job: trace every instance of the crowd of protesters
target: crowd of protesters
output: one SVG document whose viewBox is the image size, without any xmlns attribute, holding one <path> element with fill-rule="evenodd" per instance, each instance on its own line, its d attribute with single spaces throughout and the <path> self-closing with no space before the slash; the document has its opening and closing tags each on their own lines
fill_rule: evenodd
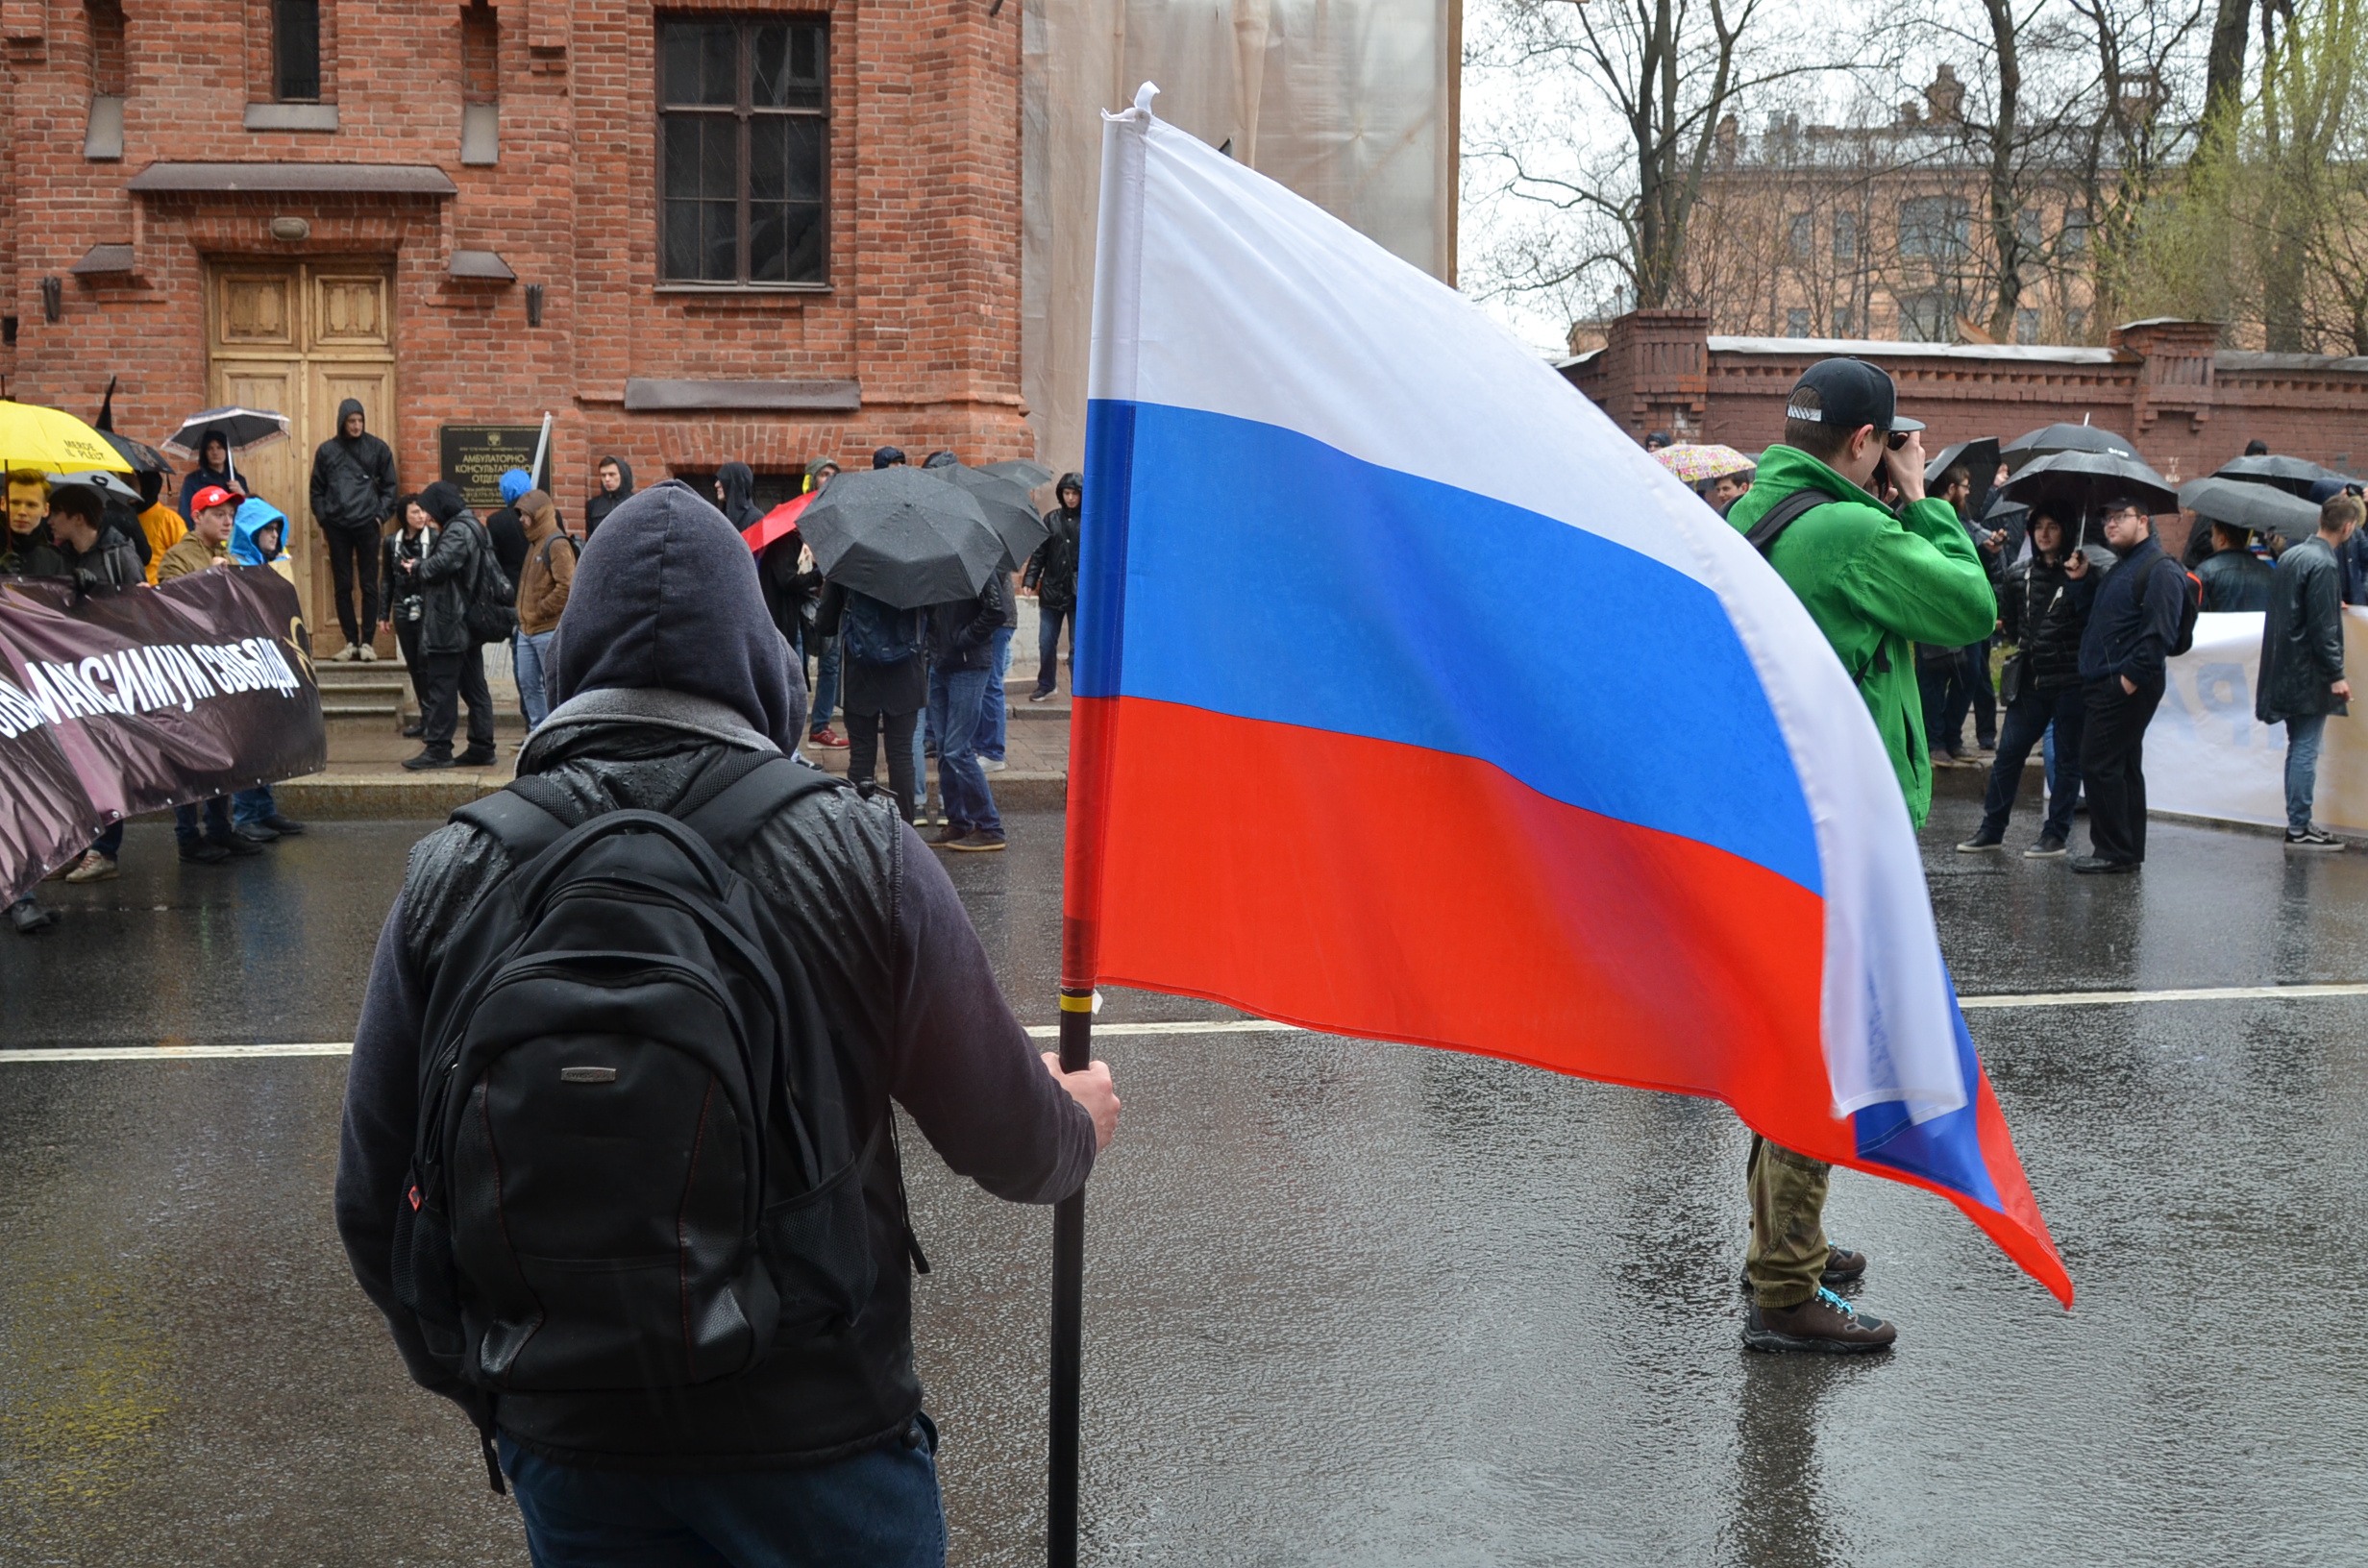
<svg viewBox="0 0 2368 1568">
<path fill-rule="evenodd" d="M 1966 644 L 1912 636 L 1917 753 L 1928 770 L 1974 766 L 1988 770 L 1983 821 L 1958 848 L 1968 853 L 2003 848 L 2032 752 L 2043 752 L 2045 801 L 2038 834 L 2021 852 L 2030 859 L 2066 858 L 2076 871 L 2111 874 L 2134 870 L 2145 859 L 2144 732 L 2166 689 L 2165 665 L 2179 636 L 2183 597 L 2199 612 L 2267 612 L 2255 705 L 2260 723 L 2286 725 L 2286 845 L 2299 850 L 2341 850 L 2345 842 L 2312 821 L 2314 785 L 2326 717 L 2346 712 L 2341 609 L 2368 602 L 2368 510 L 2359 484 L 2331 480 L 2320 484 L 2318 534 L 2302 540 L 2198 518 L 2180 561 L 2159 546 L 2146 502 L 2134 496 L 2110 497 L 2087 508 L 2012 503 L 1997 494 L 2011 474 L 2002 463 L 1986 488 L 1961 463 L 1940 474 L 1931 499 L 1947 503 L 1990 588 L 1994 608 L 1989 633 Z M 1765 515 L 1770 477 L 1790 487 L 1802 453 L 1781 443 L 1754 461 L 1733 453 L 1729 471 L 1690 481 L 1696 493 L 1724 518 Z M 1656 429 L 1643 442 L 1681 474 L 1686 450 Z M 1897 485 L 1878 471 L 1868 493 L 1894 511 L 1902 504 Z M 2075 814 L 2089 817 L 2091 853 L 2071 853 Z M 2267 455 L 2266 445 L 2253 441 L 2245 455 Z"/>
</svg>

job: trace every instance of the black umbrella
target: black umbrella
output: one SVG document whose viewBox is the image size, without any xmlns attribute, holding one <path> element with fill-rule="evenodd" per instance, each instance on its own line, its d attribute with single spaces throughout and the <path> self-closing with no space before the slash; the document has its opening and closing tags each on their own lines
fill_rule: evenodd
<svg viewBox="0 0 2368 1568">
<path fill-rule="evenodd" d="M 1031 460 L 1022 459 L 1011 459 L 981 465 L 977 471 L 1013 480 L 1026 490 L 1032 491 L 1051 481 L 1054 477 L 1050 470 Z"/>
<path fill-rule="evenodd" d="M 220 429 L 234 455 L 286 438 L 289 417 L 277 411 L 250 409 L 234 405 L 203 410 L 185 419 L 179 430 L 163 444 L 165 452 L 194 462 L 203 462 L 202 443 L 208 430 Z"/>
<path fill-rule="evenodd" d="M 151 473 L 169 477 L 174 471 L 163 455 L 151 446 L 116 432 L 112 425 L 111 401 L 116 382 L 111 377 L 93 429 L 133 467 L 135 473 Z"/>
<path fill-rule="evenodd" d="M 1968 469 L 1973 487 L 1967 516 L 1981 517 L 1986 509 L 2001 458 L 1999 441 L 1993 437 L 1982 437 L 1944 447 L 1926 466 L 1926 483 L 1929 488 L 1936 486 L 1951 467 L 1961 464 Z"/>
<path fill-rule="evenodd" d="M 2084 424 L 2077 425 L 2060 423 L 2025 433 L 2001 447 L 2002 457 L 2017 475 L 2026 464 L 2053 453 L 2090 453 L 2134 458 L 2139 455 L 2134 443 L 2117 433 Z"/>
<path fill-rule="evenodd" d="M 1004 558 L 1005 546 L 974 498 L 932 473 L 906 466 L 841 475 L 799 518 L 800 528 L 826 578 L 900 609 L 975 598 Z"/>
<path fill-rule="evenodd" d="M 2060 452 L 2036 458 L 2014 474 L 1999 492 L 2007 500 L 2052 512 L 2060 522 L 2074 524 L 2076 549 L 2085 545 L 2087 514 L 2109 502 L 2128 496 L 2146 507 L 2150 515 L 2178 511 L 2181 500 L 2167 480 L 2137 457 L 2094 452 Z"/>
<path fill-rule="evenodd" d="M 2179 491 L 2180 503 L 2205 520 L 2253 531 L 2277 532 L 2292 542 L 2309 538 L 2318 530 L 2320 508 L 2276 485 L 2215 476 L 2192 480 Z"/>
<path fill-rule="evenodd" d="M 977 502 L 989 524 L 1002 540 L 1007 553 L 1001 568 L 1007 571 L 1019 570 L 1049 535 L 1025 488 L 1014 480 L 955 463 L 922 470 L 934 478 L 961 488 Z"/>
<path fill-rule="evenodd" d="M 129 503 L 136 511 L 144 503 L 137 489 L 126 481 L 121 475 L 105 471 L 88 471 L 66 474 L 51 474 L 46 477 L 52 487 L 68 484 L 85 486 L 99 491 L 104 497 Z"/>
<path fill-rule="evenodd" d="M 2270 486 L 2298 497 L 2307 497 L 2314 486 L 2324 480 L 2347 481 L 2349 477 L 2301 458 L 2276 454 L 2239 456 L 2223 465 L 2211 478 L 2248 483 L 2257 487 Z"/>
</svg>

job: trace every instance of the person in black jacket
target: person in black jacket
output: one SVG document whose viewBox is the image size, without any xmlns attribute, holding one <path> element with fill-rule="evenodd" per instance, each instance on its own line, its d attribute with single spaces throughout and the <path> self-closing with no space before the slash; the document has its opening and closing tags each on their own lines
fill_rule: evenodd
<svg viewBox="0 0 2368 1568">
<path fill-rule="evenodd" d="M 942 1562 L 946 1530 L 911 1334 L 911 1264 L 897 1143 L 879 1138 L 860 1177 L 876 1280 L 859 1312 L 832 1333 L 782 1333 L 753 1369 L 681 1387 L 499 1391 L 456 1377 L 431 1350 L 393 1266 L 430 1028 L 427 1007 L 460 922 L 515 870 L 492 837 L 458 821 L 421 842 L 383 926 L 355 1035 L 335 1187 L 335 1220 L 357 1281 L 379 1311 L 414 1382 L 456 1403 L 497 1446 L 536 1560 L 896 1563 Z M 877 1127 L 898 1104 L 952 1169 L 1007 1201 L 1048 1205 L 1081 1188 L 1121 1111 L 1104 1064 L 1069 1075 L 1034 1049 L 999 988 L 991 963 L 947 875 L 895 814 L 833 786 L 785 806 L 728 858 L 802 960 L 825 1025 L 847 1066 L 851 1128 Z M 614 510 L 585 550 L 555 649 L 555 708 L 519 758 L 520 771 L 591 810 L 672 810 L 718 759 L 794 752 L 803 725 L 799 683 L 763 605 L 749 551 L 721 517 L 683 484 L 668 480 Z"/>
<path fill-rule="evenodd" d="M 2158 545 L 2144 502 L 2122 497 L 2102 507 L 2102 533 L 2119 558 L 2099 590 L 2081 644 L 2080 670 L 2086 695 L 2080 763 L 2089 807 L 2091 854 L 2070 861 L 2076 873 L 2134 872 L 2145 858 L 2146 810 L 2142 738 L 2165 689 L 2165 665 L 2182 618 L 2182 598 L 2191 590 L 2185 572 Z"/>
<path fill-rule="evenodd" d="M 426 656 L 420 642 L 426 592 L 413 574 L 413 565 L 432 554 L 437 531 L 416 495 L 400 499 L 397 509 L 404 525 L 382 541 L 382 578 L 387 584 L 384 627 L 394 633 L 422 716 L 403 728 L 406 739 L 423 735 L 427 698 Z"/>
<path fill-rule="evenodd" d="M 1063 622 L 1069 623 L 1073 666 L 1078 566 L 1081 535 L 1082 476 L 1073 472 L 1062 476 L 1055 489 L 1056 508 L 1044 515 L 1048 536 L 1028 560 L 1022 585 L 1036 595 L 1039 616 L 1039 668 L 1036 684 L 1028 698 L 1033 704 L 1048 700 L 1055 695 L 1059 666 L 1058 651 Z"/>
<path fill-rule="evenodd" d="M 2288 821 L 2285 842 L 2288 848 L 2340 850 L 2343 842 L 2312 824 L 2315 775 L 2327 717 L 2346 715 L 2351 692 L 2344 671 L 2343 551 L 2359 527 L 2365 510 L 2359 498 L 2338 494 L 2322 503 L 2318 535 L 2289 548 L 2278 561 L 2266 609 L 2257 691 L 2256 717 L 2264 723 L 2285 723 L 2287 733 L 2284 779 Z"/>
<path fill-rule="evenodd" d="M 336 613 L 347 646 L 333 657 L 342 661 L 376 659 L 369 641 L 381 619 L 378 577 L 382 527 L 391 514 L 397 493 L 395 459 L 388 444 L 365 429 L 363 404 L 349 397 L 339 404 L 337 432 L 316 449 L 310 476 L 310 507 L 329 546 Z"/>
<path fill-rule="evenodd" d="M 939 846 L 969 851 L 999 851 L 1006 845 L 999 816 L 975 748 L 984 695 L 993 677 L 994 635 L 1004 626 L 1007 575 L 993 571 L 977 598 L 934 605 L 927 616 L 929 723 L 939 755 L 939 793 L 948 822 L 930 842 Z"/>
<path fill-rule="evenodd" d="M 880 744 L 884 734 L 891 791 L 903 821 L 914 822 L 921 798 L 915 741 L 919 715 L 929 698 L 924 637 L 917 633 L 922 612 L 899 610 L 870 597 L 832 583 L 825 589 L 815 625 L 817 635 L 839 638 L 848 742 L 848 776 L 865 795 L 872 793 Z"/>
<path fill-rule="evenodd" d="M 487 534 L 455 484 L 439 480 L 421 493 L 419 504 L 440 530 L 426 558 L 404 562 L 407 580 L 422 592 L 419 644 L 427 673 L 422 690 L 423 750 L 402 764 L 407 770 L 421 771 L 459 766 L 483 767 L 495 761 L 492 701 L 483 671 L 482 645 L 468 627 L 467 610 L 473 594 L 479 593 L 484 569 L 493 563 Z M 451 750 L 461 699 L 468 707 L 469 746 L 456 759 Z"/>
<path fill-rule="evenodd" d="M 95 488 L 79 484 L 57 485 L 49 499 L 48 527 L 62 575 L 74 579 L 78 592 L 115 591 L 145 583 L 145 571 L 130 540 L 105 522 L 104 499 Z"/>
<path fill-rule="evenodd" d="M 200 491 L 213 486 L 239 492 L 243 488 L 231 470 L 227 432 L 219 428 L 208 428 L 202 434 L 198 443 L 199 464 L 194 470 L 184 476 L 180 491 L 179 509 L 185 524 L 193 527 L 195 520 L 194 498 Z"/>
<path fill-rule="evenodd" d="M 2198 529 L 2211 541 L 2212 551 L 2192 568 L 2203 586 L 2202 611 L 2214 613 L 2261 611 L 2267 607 L 2275 567 L 2250 551 L 2250 530 L 2215 522 L 2207 529 Z"/>
<path fill-rule="evenodd" d="M 596 471 L 598 487 L 586 502 L 584 538 L 588 540 L 600 525 L 619 505 L 633 495 L 632 472 L 629 464 L 613 454 L 602 457 Z"/>
<path fill-rule="evenodd" d="M 2041 836 L 2025 853 L 2028 859 L 2063 856 L 2081 786 L 2080 753 L 2085 698 L 2079 671 L 2079 650 L 2098 581 L 2084 556 L 2067 552 L 2065 532 L 2058 518 L 2043 509 L 2033 512 L 2027 526 L 2033 553 L 2009 572 L 1999 590 L 2003 641 L 2017 648 L 2008 666 L 2015 691 L 2008 703 L 1987 787 L 1985 819 L 1975 834 L 1957 847 L 1970 853 L 2001 846 L 2029 755 L 2053 725 L 2058 758 Z"/>
</svg>

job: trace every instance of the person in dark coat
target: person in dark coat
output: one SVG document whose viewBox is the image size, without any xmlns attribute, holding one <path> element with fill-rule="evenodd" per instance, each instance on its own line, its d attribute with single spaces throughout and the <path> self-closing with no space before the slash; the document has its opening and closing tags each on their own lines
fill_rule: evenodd
<svg viewBox="0 0 2368 1568">
<path fill-rule="evenodd" d="M 191 502 L 198 492 L 212 486 L 234 491 L 242 490 L 230 469 L 230 452 L 226 432 L 218 428 L 209 428 L 202 433 L 198 446 L 200 456 L 198 466 L 183 478 L 178 507 L 185 525 L 194 526 L 195 516 Z"/>
<path fill-rule="evenodd" d="M 309 506 L 329 547 L 336 612 L 347 646 L 333 657 L 344 661 L 376 659 L 369 641 L 381 619 L 379 573 L 382 527 L 392 514 L 397 493 L 395 459 L 388 444 L 366 430 L 363 404 L 349 397 L 339 404 L 337 432 L 316 449 L 310 475 Z"/>
<path fill-rule="evenodd" d="M 2080 670 L 2085 696 L 2080 766 L 2087 796 L 2092 853 L 2070 862 L 2076 873 L 2134 872 L 2144 860 L 2147 815 L 2142 738 L 2166 687 L 2165 665 L 2182 618 L 2182 598 L 2190 591 L 2186 573 L 2157 543 L 2144 502 L 2123 497 L 2103 506 L 2102 532 L 2118 560 L 2098 591 L 2081 645 Z"/>
<path fill-rule="evenodd" d="M 1039 671 L 1029 702 L 1044 702 L 1055 696 L 1059 665 L 1058 653 L 1062 625 L 1069 624 L 1073 667 L 1078 562 L 1081 538 L 1082 476 L 1073 472 L 1062 476 L 1055 488 L 1056 507 L 1044 515 L 1048 537 L 1029 558 L 1022 584 L 1037 598 L 1039 617 Z"/>
<path fill-rule="evenodd" d="M 106 523 L 104 499 L 95 487 L 72 483 L 56 486 L 49 497 L 48 527 L 62 576 L 73 578 L 78 592 L 115 591 L 146 583 L 145 570 L 128 537 Z"/>
<path fill-rule="evenodd" d="M 2351 691 L 2345 675 L 2341 553 L 2368 512 L 2358 498 L 2336 494 L 2322 504 L 2318 534 L 2284 551 L 2275 570 L 2266 611 L 2257 689 L 2256 717 L 2264 723 L 2286 724 L 2285 790 L 2288 817 L 2285 843 L 2290 849 L 2342 849 L 2342 841 L 2311 824 L 2316 771 L 2327 717 L 2347 715 Z"/>
<path fill-rule="evenodd" d="M 357 1281 L 376 1308 L 414 1382 L 456 1403 L 499 1452 L 536 1561 L 725 1560 L 703 1541 L 732 1541 L 734 1562 L 909 1563 L 943 1560 L 946 1529 L 911 1329 L 911 1259 L 896 1140 L 873 1139 L 859 1180 L 875 1283 L 852 1319 L 822 1330 L 787 1325 L 752 1368 L 681 1387 L 483 1390 L 436 1357 L 394 1266 L 431 1027 L 427 1012 L 460 920 L 512 872 L 500 845 L 472 824 L 456 821 L 421 843 L 383 924 L 355 1037 L 335 1183 L 335 1220 Z M 994 968 L 948 877 L 896 816 L 837 786 L 806 795 L 779 811 L 728 859 L 803 967 L 828 1038 L 848 1066 L 851 1128 L 879 1127 L 898 1105 L 955 1172 L 1007 1201 L 1050 1204 L 1079 1189 L 1121 1115 L 1105 1065 L 1064 1075 L 1033 1047 L 997 985 Z M 762 604 L 747 547 L 689 487 L 668 480 L 612 511 L 585 551 L 555 648 L 555 709 L 522 753 L 519 770 L 589 813 L 619 808 L 675 812 L 712 764 L 794 750 L 803 724 L 794 674 Z M 583 1193 L 588 1224 L 604 1196 Z"/>
<path fill-rule="evenodd" d="M 919 717 L 928 698 L 925 612 L 899 610 L 866 595 L 834 584 L 825 587 L 815 627 L 817 635 L 839 639 L 849 755 L 847 775 L 867 796 L 873 791 L 881 738 L 885 737 L 890 788 L 901 818 L 914 822 L 921 799 L 914 742 Z"/>
<path fill-rule="evenodd" d="M 426 591 L 414 575 L 414 566 L 432 553 L 437 530 L 417 496 L 402 497 L 397 505 L 403 526 L 383 540 L 382 577 L 387 585 L 385 625 L 395 635 L 422 717 L 404 726 L 403 733 L 408 739 L 423 735 L 427 699 L 426 656 L 420 643 Z"/>
<path fill-rule="evenodd" d="M 932 606 L 927 617 L 929 722 L 939 754 L 939 793 L 948 824 L 930 842 L 942 847 L 980 851 L 1001 850 L 1006 845 L 999 816 L 974 748 L 986 687 L 993 678 L 993 642 L 1005 617 L 1006 574 L 991 571 L 978 597 Z"/>
<path fill-rule="evenodd" d="M 2058 760 L 2040 838 L 2025 852 L 2027 859 L 2063 856 L 2082 782 L 2079 762 L 2085 697 L 2079 672 L 2079 650 L 2099 579 L 2084 558 L 2070 551 L 2061 522 L 2042 508 L 2027 521 L 2032 553 L 2008 572 L 1999 591 L 2002 640 L 2016 649 L 2008 665 L 2015 690 L 2007 704 L 1987 788 L 1985 819 L 1973 837 L 1956 847 L 1973 853 L 2002 846 L 2030 752 L 2054 726 Z"/>
<path fill-rule="evenodd" d="M 0 547 L 0 576 L 51 576 L 62 575 L 62 567 L 53 543 L 48 520 L 51 487 L 43 475 L 30 471 L 12 472 L 7 478 L 7 535 Z"/>
<path fill-rule="evenodd" d="M 598 487 L 586 502 L 584 534 L 586 541 L 614 509 L 634 493 L 631 468 L 622 458 L 612 455 L 602 457 L 596 471 Z"/>
<path fill-rule="evenodd" d="M 493 705 L 483 671 L 482 646 L 468 628 L 467 612 L 471 595 L 480 591 L 483 570 L 493 563 L 487 532 L 455 484 L 440 480 L 423 490 L 418 502 L 440 531 L 426 558 L 405 563 L 407 579 L 421 588 L 423 600 L 419 641 L 427 674 L 422 695 L 423 750 L 402 764 L 407 770 L 419 771 L 459 766 L 483 767 L 495 761 Z M 461 699 L 469 706 L 469 748 L 456 758 L 451 748 Z"/>
<path fill-rule="evenodd" d="M 720 466 L 715 482 L 716 500 L 720 510 L 735 529 L 743 530 L 761 522 L 764 512 L 753 501 L 755 476 L 750 465 L 739 461 L 728 461 Z"/>
<path fill-rule="evenodd" d="M 2214 549 L 2193 570 L 2203 585 L 2202 611 L 2214 613 L 2260 611 L 2266 609 L 2276 568 L 2251 552 L 2249 530 L 2215 522 L 2207 529 L 2198 529 L 2208 536 Z"/>
</svg>

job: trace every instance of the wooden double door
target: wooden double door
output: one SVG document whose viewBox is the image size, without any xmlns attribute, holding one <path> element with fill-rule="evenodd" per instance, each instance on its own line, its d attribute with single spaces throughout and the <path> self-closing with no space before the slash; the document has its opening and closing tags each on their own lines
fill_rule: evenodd
<svg viewBox="0 0 2368 1568">
<path fill-rule="evenodd" d="M 313 450 L 335 432 L 337 405 L 348 397 L 361 402 L 367 429 L 395 446 L 396 372 L 391 263 L 378 258 L 280 262 L 238 258 L 218 260 L 208 269 L 209 394 L 213 404 L 277 411 L 289 416 L 288 439 L 256 450 L 237 462 L 244 488 L 286 511 L 300 600 L 318 650 L 325 654 L 343 645 L 334 611 L 328 550 L 309 513 L 309 478 Z"/>
</svg>

